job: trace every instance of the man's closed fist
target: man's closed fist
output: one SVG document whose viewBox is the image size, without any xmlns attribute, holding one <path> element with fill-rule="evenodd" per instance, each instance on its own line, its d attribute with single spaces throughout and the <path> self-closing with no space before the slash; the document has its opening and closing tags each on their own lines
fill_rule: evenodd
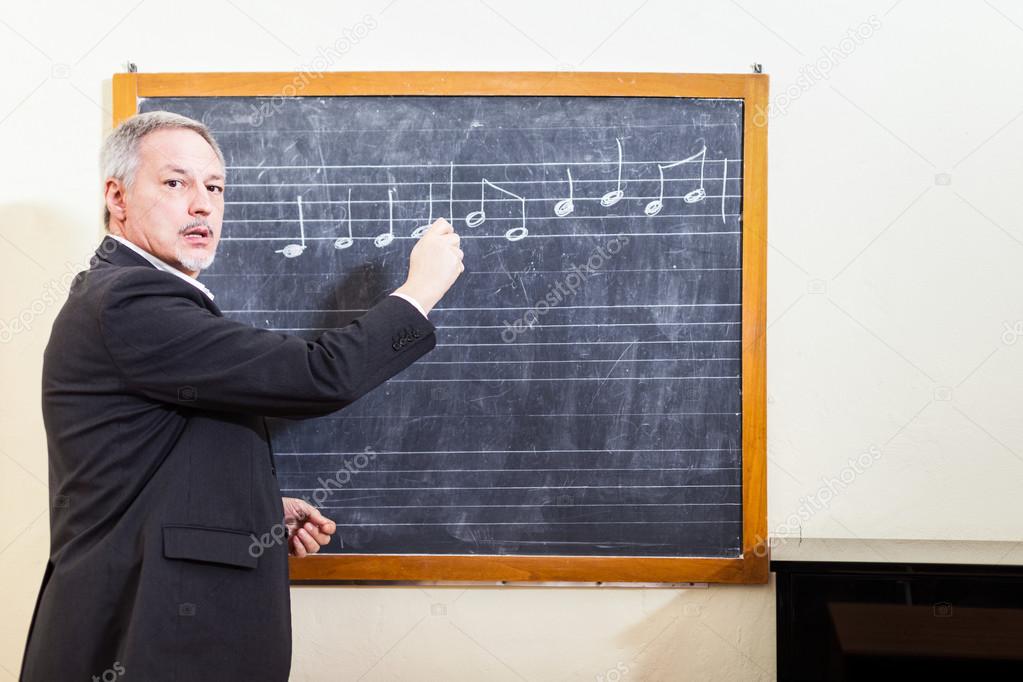
<svg viewBox="0 0 1023 682">
<path fill-rule="evenodd" d="M 330 543 L 331 537 L 336 532 L 336 523 L 321 514 L 318 509 L 302 499 L 286 497 L 282 498 L 284 514 L 284 521 L 289 531 L 288 538 L 289 555 L 301 557 L 318 552 L 321 547 Z"/>
</svg>

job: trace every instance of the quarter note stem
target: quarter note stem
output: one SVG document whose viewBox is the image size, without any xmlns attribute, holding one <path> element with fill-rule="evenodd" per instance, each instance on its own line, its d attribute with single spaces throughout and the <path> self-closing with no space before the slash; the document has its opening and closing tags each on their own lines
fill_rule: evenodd
<svg viewBox="0 0 1023 682">
<path fill-rule="evenodd" d="M 296 196 L 300 233 L 300 244 L 289 244 L 281 249 L 275 251 L 275 253 L 280 253 L 289 258 L 293 258 L 302 254 L 306 248 L 304 230 L 304 223 L 302 199 L 301 195 Z"/>
<path fill-rule="evenodd" d="M 378 235 L 374 240 L 374 245 L 378 247 L 382 247 L 386 246 L 392 242 L 394 238 L 393 221 L 394 189 L 388 189 L 388 222 L 389 228 L 388 232 Z"/>
<path fill-rule="evenodd" d="M 621 138 L 616 138 L 618 158 L 617 184 L 616 189 L 608 192 L 603 195 L 600 200 L 601 205 L 605 207 L 613 206 L 623 198 L 624 194 L 621 188 L 623 157 L 622 141 Z"/>
<path fill-rule="evenodd" d="M 334 245 L 334 249 L 343 249 L 351 247 L 354 243 L 354 240 L 352 230 L 352 189 L 348 188 L 347 209 L 348 237 L 341 237 L 335 240 Z"/>
</svg>

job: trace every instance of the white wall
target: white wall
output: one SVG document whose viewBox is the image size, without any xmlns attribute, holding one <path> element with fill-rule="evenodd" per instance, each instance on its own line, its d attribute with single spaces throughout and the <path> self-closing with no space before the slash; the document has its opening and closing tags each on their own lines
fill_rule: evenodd
<svg viewBox="0 0 1023 682">
<path fill-rule="evenodd" d="M 0 13 L 0 59 L 5 66 L 0 101 L 0 253 L 3 263 L 0 322 L 23 316 L 32 329 L 9 334 L 0 326 L 0 359 L 5 389 L 0 396 L 0 581 L 5 616 L 0 622 L 0 681 L 16 678 L 25 634 L 47 551 L 46 452 L 39 407 L 40 356 L 69 277 L 98 244 L 100 199 L 96 156 L 110 119 L 110 77 L 130 57 L 146 72 L 304 70 L 369 16 L 375 27 L 329 66 L 333 70 L 599 70 L 745 73 L 758 60 L 772 77 L 769 215 L 769 525 L 778 535 L 1019 540 L 1022 532 L 1023 421 L 1017 418 L 1023 362 L 1023 281 L 1016 268 L 1023 254 L 1020 194 L 1023 140 L 1023 9 L 1013 2 L 704 2 L 656 0 L 597 3 L 526 0 L 426 4 L 405 0 L 324 4 L 230 1 L 162 3 L 132 0 L 95 5 L 65 2 L 5 4 Z M 772 679 L 774 670 L 772 587 L 714 587 L 704 590 L 295 588 L 295 680 L 577 680 Z M 827 78 L 804 71 L 821 59 Z M 841 42 L 857 26 L 870 37 Z"/>
</svg>

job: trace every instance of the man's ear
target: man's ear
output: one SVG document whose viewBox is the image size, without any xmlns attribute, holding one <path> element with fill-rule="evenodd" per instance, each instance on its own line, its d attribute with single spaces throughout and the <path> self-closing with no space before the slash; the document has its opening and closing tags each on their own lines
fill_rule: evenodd
<svg viewBox="0 0 1023 682">
<path fill-rule="evenodd" d="M 123 225 L 126 215 L 126 188 L 123 182 L 115 178 L 107 178 L 105 185 L 104 195 L 107 210 L 109 211 L 112 220 L 116 220 Z"/>
</svg>

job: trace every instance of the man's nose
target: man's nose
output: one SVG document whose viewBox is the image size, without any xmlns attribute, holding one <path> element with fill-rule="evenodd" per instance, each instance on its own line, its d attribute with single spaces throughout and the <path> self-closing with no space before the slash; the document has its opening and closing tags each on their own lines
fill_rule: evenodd
<svg viewBox="0 0 1023 682">
<path fill-rule="evenodd" d="M 189 210 L 191 215 L 209 216 L 213 208 L 213 203 L 205 186 L 200 184 L 194 190 L 190 204 Z"/>
</svg>

